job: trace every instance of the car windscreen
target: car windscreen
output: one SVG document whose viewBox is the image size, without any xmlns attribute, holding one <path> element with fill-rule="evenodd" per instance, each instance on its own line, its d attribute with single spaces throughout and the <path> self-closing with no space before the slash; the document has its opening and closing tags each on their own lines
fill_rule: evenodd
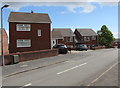
<svg viewBox="0 0 120 88">
<path fill-rule="evenodd" d="M 59 45 L 60 48 L 67 48 L 67 46 L 65 45 Z"/>
<path fill-rule="evenodd" d="M 86 49 L 87 46 L 82 44 L 77 46 L 78 47 L 85 47 Z"/>
</svg>

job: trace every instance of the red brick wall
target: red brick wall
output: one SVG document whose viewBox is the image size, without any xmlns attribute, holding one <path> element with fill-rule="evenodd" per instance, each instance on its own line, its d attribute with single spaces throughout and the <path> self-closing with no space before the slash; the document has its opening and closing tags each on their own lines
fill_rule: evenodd
<svg viewBox="0 0 120 88">
<path fill-rule="evenodd" d="M 120 42 L 114 42 L 113 41 L 112 46 L 120 46 Z"/>
<path fill-rule="evenodd" d="M 51 25 L 48 23 L 30 23 L 31 25 L 31 31 L 16 31 L 16 24 L 19 24 L 17 23 L 9 23 L 10 35 L 9 34 L 10 38 L 9 40 L 10 44 L 10 53 L 20 52 L 33 51 L 38 50 L 51 49 L 51 34 L 50 36 Z M 16 44 L 17 39 L 31 39 L 31 47 L 28 47 L 18 48 Z M 41 29 L 42 33 L 42 36 L 38 36 L 37 30 L 40 29 Z M 20 24 L 24 24 L 26 23 L 22 23 Z"/>
<path fill-rule="evenodd" d="M 48 50 L 44 50 L 34 51 L 26 52 L 18 53 L 14 53 L 6 55 L 5 56 L 5 63 L 7 64 L 11 64 L 13 61 L 13 55 L 19 55 L 20 61 L 20 62 L 32 60 L 43 58 L 47 57 L 56 56 L 58 55 L 58 50 L 56 49 L 51 49 L 53 50 L 50 49 Z M 2 64 L 1 62 L 0 66 Z M 1 60 L 1 56 L 0 58 Z"/>
<path fill-rule="evenodd" d="M 8 37 L 6 32 L 5 29 L 2 29 L 3 36 L 2 34 L 3 38 L 3 48 L 4 46 L 3 50 L 4 48 L 4 53 L 5 55 L 9 53 L 8 48 Z M 1 49 L 1 45 L 0 48 Z M 1 37 L 1 34 L 0 36 Z M 2 38 L 0 38 L 0 39 L 1 39 Z M 1 50 L 0 51 L 1 53 Z"/>
<path fill-rule="evenodd" d="M 45 50 L 33 52 L 24 53 L 20 54 L 20 62 L 31 60 L 33 60 L 46 57 L 54 56 L 58 55 L 58 51 L 55 49 L 51 50 Z"/>
</svg>

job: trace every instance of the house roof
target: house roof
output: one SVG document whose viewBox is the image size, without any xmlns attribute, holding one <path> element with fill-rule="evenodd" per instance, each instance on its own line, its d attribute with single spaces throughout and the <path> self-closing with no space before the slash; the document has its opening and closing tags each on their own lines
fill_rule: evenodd
<svg viewBox="0 0 120 88">
<path fill-rule="evenodd" d="M 83 36 L 97 36 L 97 33 L 91 29 L 75 29 Z"/>
<path fill-rule="evenodd" d="M 54 31 L 50 32 L 52 33 L 52 39 L 63 39 L 62 34 L 58 31 Z"/>
<path fill-rule="evenodd" d="M 69 28 L 54 28 L 53 31 L 59 31 L 63 37 L 70 36 L 75 36 L 75 35 L 71 29 Z"/>
<path fill-rule="evenodd" d="M 120 42 L 120 38 L 117 38 L 113 41 L 116 42 Z"/>
<path fill-rule="evenodd" d="M 32 23 L 51 23 L 51 22 L 50 18 L 48 14 L 38 13 L 30 13 L 16 12 L 11 12 L 8 20 L 10 22 L 19 22 Z"/>
</svg>

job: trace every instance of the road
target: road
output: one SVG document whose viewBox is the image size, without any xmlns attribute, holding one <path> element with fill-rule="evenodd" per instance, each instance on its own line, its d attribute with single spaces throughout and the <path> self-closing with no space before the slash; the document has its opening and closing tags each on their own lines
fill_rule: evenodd
<svg viewBox="0 0 120 88">
<path fill-rule="evenodd" d="M 78 53 L 65 55 L 66 58 L 71 58 L 72 56 L 72 59 L 70 59 L 67 61 L 62 63 L 56 64 L 46 67 L 34 70 L 27 72 L 12 76 L 8 77 L 3 79 L 3 86 L 20 86 L 24 87 L 29 86 L 87 86 L 91 85 L 94 80 L 94 82 L 97 81 L 101 76 L 99 75 L 104 74 L 109 70 L 115 66 L 118 61 L 118 50 L 116 49 L 102 49 L 104 50 L 87 51 L 79 52 L 78 50 Z M 105 85 L 105 82 L 103 86 L 108 86 L 110 85 Z M 116 75 L 114 78 L 118 79 Z M 117 86 L 117 84 L 116 84 L 112 86 Z M 82 56 L 80 55 L 82 52 Z M 98 85 L 96 86 L 100 86 L 102 85 Z M 57 57 L 56 58 L 57 60 Z"/>
</svg>

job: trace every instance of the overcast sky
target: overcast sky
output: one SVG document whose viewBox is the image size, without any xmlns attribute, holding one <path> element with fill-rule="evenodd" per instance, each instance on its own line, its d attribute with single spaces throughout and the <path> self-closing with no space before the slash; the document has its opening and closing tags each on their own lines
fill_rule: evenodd
<svg viewBox="0 0 120 88">
<path fill-rule="evenodd" d="M 91 28 L 96 31 L 100 29 L 102 25 L 107 25 L 107 26 L 113 33 L 116 38 L 118 35 L 118 1 L 116 0 L 109 0 L 109 2 L 107 2 L 107 0 L 103 2 L 103 0 L 84 0 L 84 2 L 81 0 L 74 0 L 74 3 L 73 0 L 69 0 L 69 3 L 68 0 L 61 0 L 57 1 L 53 0 L 49 0 L 49 2 L 46 0 L 31 0 L 27 1 L 27 0 L 22 1 L 22 0 L 15 2 L 12 1 L 14 0 L 9 0 L 9 2 L 6 0 L 6 2 L 2 2 L 1 5 L 1 6 L 5 4 L 9 4 L 11 6 L 8 8 L 4 8 L 3 12 L 4 20 L 4 27 L 7 31 L 8 33 L 9 29 L 8 19 L 10 12 L 31 12 L 32 9 L 34 12 L 35 13 L 48 13 L 52 21 L 52 28 L 72 28 L 73 32 L 75 28 Z"/>
</svg>

